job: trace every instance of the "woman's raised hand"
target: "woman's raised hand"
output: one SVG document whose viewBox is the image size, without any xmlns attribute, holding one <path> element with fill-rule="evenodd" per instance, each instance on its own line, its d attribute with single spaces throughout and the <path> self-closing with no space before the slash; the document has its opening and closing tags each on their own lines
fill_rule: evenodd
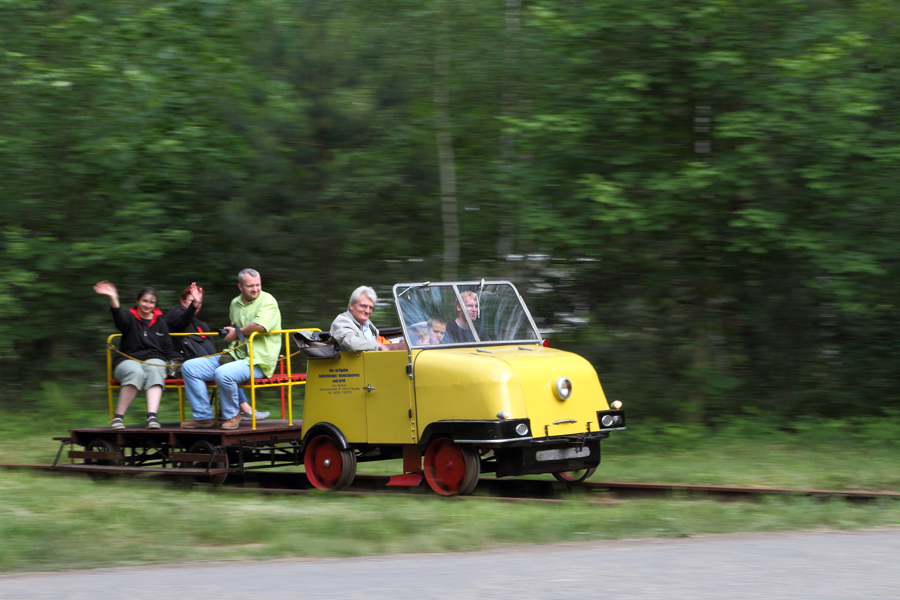
<svg viewBox="0 0 900 600">
<path fill-rule="evenodd" d="M 192 282 L 189 289 L 191 294 L 191 301 L 198 305 L 202 304 L 203 294 L 203 288 L 197 286 L 195 282 Z"/>
<path fill-rule="evenodd" d="M 115 285 L 109 282 L 104 280 L 94 285 L 93 288 L 96 293 L 112 297 L 118 297 L 117 289 Z"/>
<path fill-rule="evenodd" d="M 108 296 L 110 300 L 110 305 L 115 308 L 120 307 L 116 285 L 104 280 L 98 283 L 93 286 L 94 291 L 99 294 Z"/>
</svg>

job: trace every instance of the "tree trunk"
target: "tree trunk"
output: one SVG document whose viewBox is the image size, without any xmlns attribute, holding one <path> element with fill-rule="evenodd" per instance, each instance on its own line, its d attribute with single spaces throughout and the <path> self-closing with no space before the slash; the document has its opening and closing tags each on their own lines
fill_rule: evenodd
<svg viewBox="0 0 900 600">
<path fill-rule="evenodd" d="M 515 164 L 515 139 L 513 134 L 505 131 L 500 134 L 499 144 L 500 166 L 500 182 L 499 227 L 495 252 L 499 261 L 504 261 L 508 255 L 512 254 L 515 247 L 516 216 L 519 212 L 513 187 Z M 521 27 L 521 0 L 505 0 L 505 32 L 503 86 L 501 113 L 505 117 L 516 116 L 519 101 L 518 87 L 519 45 L 519 35 Z"/>
<path fill-rule="evenodd" d="M 446 39 L 442 36 L 438 41 L 435 59 L 434 86 L 434 97 L 436 137 L 439 165 L 442 221 L 444 233 L 443 280 L 457 280 L 460 255 L 460 241 L 455 164 L 449 110 L 448 76 L 449 72 L 449 59 Z"/>
</svg>

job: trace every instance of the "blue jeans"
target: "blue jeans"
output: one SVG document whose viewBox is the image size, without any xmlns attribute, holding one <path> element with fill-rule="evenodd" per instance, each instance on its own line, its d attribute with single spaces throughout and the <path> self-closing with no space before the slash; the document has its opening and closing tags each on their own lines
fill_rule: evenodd
<svg viewBox="0 0 900 600">
<path fill-rule="evenodd" d="M 202 357 L 186 361 L 182 367 L 182 375 L 194 420 L 207 420 L 215 418 L 209 400 L 206 381 L 215 381 L 218 388 L 222 415 L 228 420 L 239 414 L 239 403 L 247 399 L 237 386 L 250 379 L 250 367 L 242 359 L 219 366 L 218 357 Z M 254 378 L 262 378 L 266 376 L 258 366 L 254 366 Z"/>
</svg>

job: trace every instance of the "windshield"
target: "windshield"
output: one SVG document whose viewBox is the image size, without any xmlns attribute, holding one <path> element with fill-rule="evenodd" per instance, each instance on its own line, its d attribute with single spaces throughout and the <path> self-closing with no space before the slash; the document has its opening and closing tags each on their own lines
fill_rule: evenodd
<svg viewBox="0 0 900 600">
<path fill-rule="evenodd" d="M 411 284 L 398 284 L 393 288 L 403 329 L 411 347 L 425 347 L 438 345 L 529 342 L 538 342 L 540 337 L 525 306 L 513 285 L 507 282 L 467 282 L 461 283 Z"/>
</svg>

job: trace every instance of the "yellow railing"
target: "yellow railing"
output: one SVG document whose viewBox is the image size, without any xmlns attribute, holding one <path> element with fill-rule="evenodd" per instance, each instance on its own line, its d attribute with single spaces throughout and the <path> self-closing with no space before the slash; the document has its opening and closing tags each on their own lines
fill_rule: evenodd
<svg viewBox="0 0 900 600">
<path fill-rule="evenodd" d="M 293 427 L 292 393 L 293 387 L 297 385 L 305 385 L 306 381 L 293 381 L 292 355 L 290 351 L 290 334 L 300 331 L 310 331 L 317 332 L 322 330 L 315 328 L 305 328 L 303 329 L 286 329 L 263 333 L 253 332 L 248 339 L 248 356 L 251 375 L 253 371 L 253 339 L 259 335 L 284 335 L 284 348 L 288 350 L 278 362 L 284 361 L 286 372 L 282 375 L 287 379 L 280 381 L 258 384 L 256 378 L 252 377 L 244 384 L 238 387 L 250 390 L 250 402 L 252 409 L 251 428 L 256 430 L 256 390 L 266 388 L 287 387 L 287 410 L 288 424 Z M 110 335 L 107 339 L 107 379 L 110 419 L 114 418 L 114 390 L 122 388 L 113 378 L 112 368 L 113 340 L 122 336 L 117 333 Z M 183 384 L 166 387 L 176 387 L 178 393 L 180 421 L 185 421 L 184 399 L 185 388 Z M 204 335 L 217 336 L 218 332 L 204 332 L 203 334 L 191 333 L 170 333 L 171 336 Z M 213 405 L 214 417 L 218 427 L 218 406 L 216 401 Z M 266 377 L 261 379 L 281 378 L 282 374 L 274 373 L 271 378 Z M 215 382 L 207 382 L 208 388 L 216 388 Z"/>
</svg>

